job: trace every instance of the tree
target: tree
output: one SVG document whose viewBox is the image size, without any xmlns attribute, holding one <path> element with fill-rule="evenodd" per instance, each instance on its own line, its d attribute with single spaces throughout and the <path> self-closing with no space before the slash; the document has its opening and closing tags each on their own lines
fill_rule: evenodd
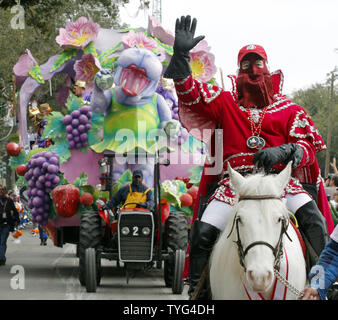
<svg viewBox="0 0 338 320">
<path fill-rule="evenodd" d="M 292 100 L 303 107 L 308 112 L 319 131 L 325 143 L 327 144 L 328 128 L 328 122 L 329 106 L 331 102 L 330 97 L 331 96 L 329 83 L 321 84 L 316 83 L 307 89 L 298 90 L 292 93 Z M 338 157 L 338 126 L 334 123 L 332 133 L 330 156 L 331 161 L 334 156 Z M 338 102 L 338 98 L 337 94 L 338 90 L 337 86 L 334 87 L 333 102 L 333 121 L 338 118 L 338 110 L 337 106 Z M 325 152 L 323 151 L 317 155 L 318 162 L 322 173 L 324 176 L 325 168 Z"/>
</svg>

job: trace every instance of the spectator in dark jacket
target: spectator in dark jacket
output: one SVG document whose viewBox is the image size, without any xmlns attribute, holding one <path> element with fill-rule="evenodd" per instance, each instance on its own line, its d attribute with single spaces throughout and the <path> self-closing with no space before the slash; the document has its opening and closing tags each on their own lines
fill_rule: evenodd
<svg viewBox="0 0 338 320">
<path fill-rule="evenodd" d="M 19 215 L 12 199 L 7 196 L 7 190 L 5 186 L 0 185 L 0 265 L 5 265 L 6 261 L 6 257 L 7 241 L 10 231 L 14 231 L 15 226 L 19 224 Z"/>
</svg>

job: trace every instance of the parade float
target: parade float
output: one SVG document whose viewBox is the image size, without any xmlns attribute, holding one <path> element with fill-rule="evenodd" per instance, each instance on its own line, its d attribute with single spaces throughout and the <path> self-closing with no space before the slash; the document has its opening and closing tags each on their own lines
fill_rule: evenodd
<svg viewBox="0 0 338 320">
<path fill-rule="evenodd" d="M 144 172 L 144 183 L 154 188 L 154 178 L 151 166 L 138 163 L 109 166 L 111 159 L 105 152 L 125 154 L 142 151 L 148 154 L 155 154 L 160 148 L 166 149 L 165 156 L 170 165 L 161 166 L 160 172 L 159 201 L 163 215 L 167 217 L 172 212 L 184 212 L 189 226 L 206 152 L 205 146 L 193 138 L 179 123 L 177 97 L 173 85 L 162 77 L 173 51 L 174 36 L 162 27 L 154 18 L 149 17 L 148 28 L 117 30 L 104 29 L 91 20 L 82 17 L 60 29 L 56 41 L 64 51 L 54 56 L 40 66 L 28 49 L 13 68 L 20 91 L 20 100 L 18 112 L 19 143 L 11 142 L 6 149 L 10 157 L 10 165 L 18 175 L 17 185 L 24 189 L 32 216 L 32 222 L 41 225 L 47 229 L 55 245 L 61 247 L 66 243 L 79 244 L 81 215 L 89 210 L 97 210 L 97 200 L 106 201 L 122 186 L 131 181 L 132 169 L 139 168 Z M 56 97 L 60 105 L 58 111 L 32 105 L 30 100 L 37 89 L 58 74 L 66 74 L 66 84 L 57 91 Z M 204 40 L 191 53 L 191 66 L 195 78 L 212 83 L 215 72 L 214 57 Z M 38 129 L 38 148 L 30 149 L 27 132 L 27 117 Z M 71 86 L 79 81 L 85 83 L 84 95 L 76 95 Z M 127 128 L 134 138 L 126 143 L 116 136 Z M 149 129 L 159 132 L 156 139 L 149 141 Z M 147 128 L 141 128 L 140 123 L 145 123 Z"/>
</svg>

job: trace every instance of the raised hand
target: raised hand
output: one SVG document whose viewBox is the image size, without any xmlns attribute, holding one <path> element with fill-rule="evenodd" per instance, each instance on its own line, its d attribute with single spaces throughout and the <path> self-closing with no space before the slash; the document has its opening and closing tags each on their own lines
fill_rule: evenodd
<svg viewBox="0 0 338 320">
<path fill-rule="evenodd" d="M 191 21 L 191 17 L 189 16 L 183 16 L 179 19 L 176 20 L 175 33 L 175 39 L 173 48 L 174 52 L 169 65 L 164 75 L 165 78 L 177 79 L 184 78 L 192 74 L 191 69 L 189 62 L 190 60 L 189 51 L 197 45 L 200 41 L 204 39 L 204 36 L 199 36 L 195 38 L 195 33 L 197 22 L 195 18 Z"/>
<path fill-rule="evenodd" d="M 181 19 L 176 19 L 175 32 L 174 53 L 182 53 L 187 54 L 193 48 L 202 40 L 203 40 L 205 36 L 199 36 L 195 38 L 195 34 L 197 22 L 196 18 L 194 18 L 191 23 L 191 18 L 188 14 L 188 16 L 182 16 Z"/>
</svg>

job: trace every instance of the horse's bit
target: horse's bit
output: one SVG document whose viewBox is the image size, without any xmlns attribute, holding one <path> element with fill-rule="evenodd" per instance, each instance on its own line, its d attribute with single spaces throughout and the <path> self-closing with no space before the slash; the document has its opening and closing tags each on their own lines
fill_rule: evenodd
<svg viewBox="0 0 338 320">
<path fill-rule="evenodd" d="M 234 218 L 230 233 L 229 232 L 228 238 L 229 238 L 233 230 L 235 224 L 236 224 L 237 240 L 235 242 L 237 245 L 240 262 L 240 264 L 244 269 L 246 273 L 246 268 L 245 264 L 244 259 L 246 255 L 250 249 L 257 245 L 265 245 L 271 249 L 275 258 L 274 263 L 274 269 L 279 270 L 279 263 L 281 258 L 283 254 L 283 245 L 282 238 L 285 233 L 291 242 L 292 241 L 286 231 L 288 226 L 285 220 L 282 220 L 282 224 L 279 239 L 275 247 L 268 243 L 264 241 L 256 241 L 247 246 L 247 247 L 244 251 L 240 237 L 239 230 L 239 219 L 237 219 L 237 213 Z M 281 200 L 282 198 L 268 195 L 264 195 L 258 196 L 252 195 L 250 196 L 243 196 L 239 198 L 239 201 L 246 200 L 258 200 L 277 199 Z"/>
</svg>

